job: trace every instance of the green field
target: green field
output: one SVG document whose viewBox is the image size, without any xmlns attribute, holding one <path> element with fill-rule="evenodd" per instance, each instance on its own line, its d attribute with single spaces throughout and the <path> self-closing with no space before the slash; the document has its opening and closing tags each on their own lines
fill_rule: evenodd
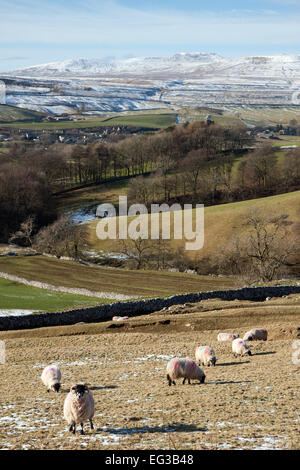
<svg viewBox="0 0 300 470">
<path fill-rule="evenodd" d="M 108 118 L 110 119 L 96 118 L 74 121 L 44 122 L 30 122 L 26 123 L 17 121 L 21 119 L 19 118 L 12 122 L 1 124 L 2 127 L 8 127 L 32 130 L 49 130 L 70 129 L 99 127 L 116 126 L 130 126 L 148 128 L 150 129 L 165 128 L 175 124 L 175 118 L 174 114 L 140 114 L 136 115 L 130 115 Z"/>
<path fill-rule="evenodd" d="M 40 256 L 20 256 L 13 258 L 4 256 L 0 258 L 0 270 L 10 274 L 16 275 L 30 280 L 34 280 L 47 283 L 58 286 L 85 288 L 94 291 L 100 291 L 117 293 L 134 296 L 153 297 L 167 296 L 182 293 L 203 291 L 232 288 L 235 285 L 234 280 L 226 278 L 167 272 L 124 270 L 123 269 L 87 266 L 75 262 Z"/>
<path fill-rule="evenodd" d="M 109 300 L 65 293 L 55 292 L 28 286 L 12 281 L 0 278 L 0 309 L 15 309 L 45 311 L 51 312 L 75 308 L 92 306 L 103 303 L 110 303 L 114 301 Z"/>
<path fill-rule="evenodd" d="M 208 114 L 212 115 L 212 119 L 220 124 L 236 126 L 244 126 L 247 125 L 241 121 L 245 120 L 248 124 L 258 126 L 266 126 L 279 124 L 288 125 L 291 120 L 296 119 L 300 123 L 300 113 L 299 106 L 257 106 L 245 105 L 241 106 L 237 105 L 220 105 L 212 106 L 212 108 L 184 108 L 179 111 L 179 117 L 182 119 L 192 121 L 205 119 Z M 217 108 L 223 113 L 221 114 L 214 112 L 214 108 Z"/>
<path fill-rule="evenodd" d="M 4 122 L 9 123 L 15 123 L 15 121 L 33 121 L 40 120 L 46 116 L 44 113 L 37 112 L 17 107 L 5 105 L 0 105 L 0 123 Z"/>
</svg>

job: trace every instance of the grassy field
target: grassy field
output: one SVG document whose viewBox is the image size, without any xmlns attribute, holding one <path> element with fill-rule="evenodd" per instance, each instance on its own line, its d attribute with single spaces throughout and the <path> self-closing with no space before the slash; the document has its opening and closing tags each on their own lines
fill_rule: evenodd
<svg viewBox="0 0 300 470">
<path fill-rule="evenodd" d="M 42 122 L 31 122 L 25 123 L 17 121 L 1 124 L 4 127 L 9 127 L 32 130 L 49 130 L 70 129 L 113 126 L 130 126 L 147 128 L 151 129 L 162 128 L 166 128 L 175 124 L 175 115 L 170 113 L 168 114 L 144 114 L 120 116 L 107 119 L 105 118 L 97 118 L 85 119 L 77 121 Z"/>
<path fill-rule="evenodd" d="M 245 126 L 244 119 L 249 125 L 264 126 L 280 124 L 287 125 L 293 119 L 300 121 L 299 107 L 293 106 L 283 106 L 273 107 L 265 106 L 261 107 L 257 106 L 252 106 L 244 105 L 245 106 L 224 105 L 214 106 L 216 107 L 202 109 L 201 108 L 187 108 L 181 109 L 178 113 L 182 119 L 191 121 L 205 119 L 208 114 L 212 115 L 212 120 L 221 124 L 236 126 Z M 216 108 L 223 113 L 222 114 L 213 111 Z"/>
<path fill-rule="evenodd" d="M 93 206 L 94 207 L 103 203 L 110 203 L 116 205 L 119 203 L 119 196 L 123 196 L 127 194 L 130 182 L 129 178 L 124 180 L 106 184 L 96 185 L 86 188 L 76 190 L 57 196 L 58 205 L 61 210 L 66 211 L 73 211 Z"/>
<path fill-rule="evenodd" d="M 72 294 L 49 291 L 48 290 L 32 287 L 8 280 L 0 278 L 0 317 L 1 315 L 1 310 L 21 310 L 44 311 L 50 312 L 97 305 L 103 303 L 109 303 L 113 302 L 104 299 Z"/>
<path fill-rule="evenodd" d="M 111 328 L 112 322 L 57 327 L 20 331 L 0 332 L 0 339 L 6 342 L 6 364 L 0 364 L 0 372 L 3 378 L 0 384 L 1 401 L 0 416 L 0 448 L 5 449 L 39 449 L 166 450 L 281 449 L 299 449 L 299 366 L 292 362 L 292 343 L 297 337 L 296 327 L 300 321 L 300 302 L 298 295 L 266 302 L 222 302 L 214 300 L 188 305 L 180 311 L 173 306 L 172 311 L 157 312 L 147 316 L 135 318 L 117 328 Z M 183 385 L 179 380 L 175 386 L 168 387 L 166 377 L 166 363 L 174 356 L 194 358 L 195 346 L 209 344 L 214 348 L 218 360 L 215 368 L 203 367 L 206 377 L 204 385 L 193 380 L 191 385 Z M 87 382 L 95 398 L 94 431 L 86 423 L 84 436 L 70 434 L 63 416 L 63 404 L 70 386 L 79 382 Z M 231 331 L 242 335 L 253 326 L 268 328 L 268 341 L 251 343 L 252 357 L 236 358 L 232 355 L 230 343 L 217 343 L 216 338 L 219 331 Z M 62 391 L 58 394 L 47 392 L 40 379 L 43 367 L 53 363 L 58 364 L 62 372 Z"/>
<path fill-rule="evenodd" d="M 89 266 L 85 266 L 75 262 L 62 260 L 41 256 L 32 256 L 4 257 L 0 257 L 0 270 L 7 273 L 22 277 L 29 280 L 34 280 L 51 284 L 57 286 L 85 288 L 94 291 L 98 291 L 111 292 L 135 296 L 152 297 L 166 296 L 179 293 L 194 292 L 232 288 L 235 284 L 234 280 L 220 277 L 202 276 L 168 272 L 139 271 Z"/>
<path fill-rule="evenodd" d="M 33 121 L 40 120 L 45 117 L 45 114 L 17 107 L 10 106 L 6 105 L 0 105 L 0 122 L 13 123 L 16 121 Z"/>
<path fill-rule="evenodd" d="M 230 240 L 235 233 L 241 234 L 244 229 L 243 224 L 243 218 L 249 210 L 263 210 L 269 213 L 289 213 L 291 222 L 299 220 L 300 191 L 263 198 L 233 203 L 206 207 L 205 210 L 204 233 L 204 247 L 199 251 L 191 251 L 187 253 L 192 257 L 196 257 L 203 258 L 213 253 L 216 247 L 222 246 Z M 96 228 L 98 221 L 89 222 L 90 232 L 90 240 L 95 250 L 104 250 L 111 251 L 114 245 L 114 241 L 110 240 L 98 240 L 96 233 Z M 182 246 L 186 241 L 176 240 L 172 240 L 172 247 Z M 173 215 L 171 218 L 171 239 L 173 236 L 174 231 L 173 222 Z M 129 218 L 128 224 L 133 219 Z"/>
</svg>

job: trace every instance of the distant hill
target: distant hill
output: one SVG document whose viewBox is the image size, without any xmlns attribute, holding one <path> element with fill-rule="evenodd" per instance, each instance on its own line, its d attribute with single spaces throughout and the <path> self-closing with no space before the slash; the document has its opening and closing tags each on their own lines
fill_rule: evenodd
<svg viewBox="0 0 300 470">
<path fill-rule="evenodd" d="M 74 59 L 35 66 L 4 73 L 0 76 L 7 84 L 7 104 L 57 115 L 75 113 L 83 109 L 85 114 L 91 114 L 142 110 L 167 109 L 178 110 L 178 107 L 188 107 L 207 106 L 211 107 L 246 106 L 293 106 L 298 110 L 299 100 L 298 95 L 300 88 L 300 55 L 291 55 L 255 56 L 232 58 L 225 58 L 215 53 L 198 52 L 178 53 L 168 57 L 139 57 L 123 59 Z"/>
<path fill-rule="evenodd" d="M 0 123 L 7 123 L 16 121 L 20 122 L 21 121 L 41 121 L 45 115 L 45 114 L 38 112 L 25 109 L 17 107 L 5 105 L 0 105 Z"/>
<path fill-rule="evenodd" d="M 259 79 L 270 82 L 279 81 L 284 85 L 291 80 L 300 81 L 300 55 L 290 55 L 286 54 L 269 56 L 255 56 L 232 58 L 224 58 L 215 53 L 197 52 L 180 53 L 167 57 L 137 57 L 125 59 L 75 59 L 39 65 L 11 72 L 9 75 L 31 77 L 93 76 L 97 75 L 116 76 L 128 75 L 137 77 L 152 78 L 160 78 L 209 78 L 212 83 L 219 83 L 239 79 L 240 83 L 250 79 Z"/>
</svg>

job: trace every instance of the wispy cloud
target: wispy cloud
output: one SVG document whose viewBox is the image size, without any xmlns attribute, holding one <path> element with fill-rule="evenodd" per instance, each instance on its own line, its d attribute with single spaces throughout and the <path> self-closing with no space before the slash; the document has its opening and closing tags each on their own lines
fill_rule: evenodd
<svg viewBox="0 0 300 470">
<path fill-rule="evenodd" d="M 9 56 L 23 54 L 29 56 L 44 47 L 48 57 L 52 46 L 54 60 L 59 47 L 71 57 L 81 55 L 84 48 L 94 50 L 94 56 L 100 55 L 133 53 L 151 50 L 159 53 L 171 49 L 177 44 L 182 51 L 188 47 L 194 50 L 211 50 L 213 46 L 218 51 L 218 47 L 230 46 L 234 50 L 241 50 L 242 46 L 253 47 L 265 45 L 280 48 L 279 52 L 290 47 L 298 47 L 300 52 L 299 24 L 300 20 L 300 11 L 292 14 L 288 11 L 279 14 L 274 6 L 276 3 L 298 5 L 300 1 L 262 0 L 255 2 L 245 2 L 241 8 L 232 8 L 238 2 L 222 2 L 223 8 L 209 9 L 209 1 L 204 9 L 199 6 L 198 10 L 191 10 L 180 11 L 176 8 L 166 9 L 166 3 L 162 0 L 161 6 L 151 10 L 139 7 L 143 2 L 130 2 L 131 7 L 115 0 L 42 0 L 0 0 L 0 53 L 3 57 L 4 46 L 10 49 Z M 254 3 L 256 8 L 248 7 Z M 262 8 L 257 9 L 258 3 Z"/>
</svg>

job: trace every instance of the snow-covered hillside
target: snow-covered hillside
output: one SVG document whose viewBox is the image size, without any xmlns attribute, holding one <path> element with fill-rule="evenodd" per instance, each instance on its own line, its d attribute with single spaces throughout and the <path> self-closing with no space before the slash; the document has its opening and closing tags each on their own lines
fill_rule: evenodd
<svg viewBox="0 0 300 470">
<path fill-rule="evenodd" d="M 138 77 L 172 79 L 184 76 L 192 78 L 206 78 L 215 81 L 222 78 L 222 81 L 233 78 L 240 80 L 247 77 L 255 79 L 283 80 L 285 81 L 295 79 L 300 81 L 300 55 L 255 56 L 227 59 L 213 53 L 199 53 L 178 53 L 169 57 L 157 57 L 133 58 L 117 60 L 113 59 L 81 59 L 50 63 L 12 72 L 8 75 L 27 77 L 64 77 L 106 75 L 111 76 L 129 75 Z"/>
<path fill-rule="evenodd" d="M 204 66 L 221 61 L 222 57 L 216 54 L 204 53 L 179 53 L 169 57 L 157 57 L 131 58 L 118 60 L 112 59 L 81 59 L 50 63 L 12 72 L 13 75 L 30 76 L 48 76 L 71 76 L 79 74 L 80 76 L 101 75 L 116 75 L 131 74 L 135 75 L 156 74 L 179 74 L 193 73 L 200 66 Z"/>
<path fill-rule="evenodd" d="M 90 114 L 112 111 L 119 111 L 206 105 L 290 105 L 300 103 L 292 101 L 300 89 L 300 55 L 255 56 L 227 59 L 216 54 L 195 52 L 197 53 L 179 53 L 169 57 L 132 58 L 119 60 L 111 59 L 78 59 L 41 65 L 0 75 L 0 79 L 6 81 L 7 97 L 7 104 L 55 114 L 73 113 L 81 109 Z"/>
</svg>

